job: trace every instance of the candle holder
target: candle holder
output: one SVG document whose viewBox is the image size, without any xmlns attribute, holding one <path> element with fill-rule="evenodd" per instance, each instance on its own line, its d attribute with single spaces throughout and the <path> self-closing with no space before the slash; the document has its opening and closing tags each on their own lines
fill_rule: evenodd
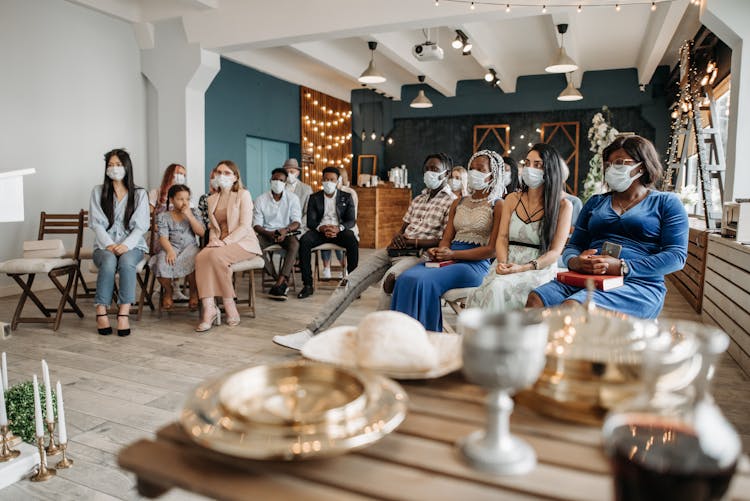
<svg viewBox="0 0 750 501">
<path fill-rule="evenodd" d="M 3 425 L 0 429 L 0 433 L 2 436 L 2 445 L 0 449 L 0 462 L 6 462 L 15 458 L 20 455 L 20 451 L 11 449 L 10 442 L 13 436 L 10 432 L 8 425 Z"/>
<path fill-rule="evenodd" d="M 62 454 L 62 459 L 55 465 L 56 469 L 64 469 L 72 467 L 74 461 L 67 457 L 66 453 L 67 449 L 67 443 L 58 444 Z"/>
<path fill-rule="evenodd" d="M 46 453 L 48 456 L 52 456 L 56 455 L 60 453 L 59 447 L 55 444 L 54 437 L 55 421 L 47 421 L 46 426 L 50 437 L 48 446 L 46 448 Z"/>
<path fill-rule="evenodd" d="M 52 468 L 47 468 L 46 461 L 44 445 L 44 437 L 38 437 L 37 442 L 38 450 L 40 458 L 40 462 L 38 470 L 31 478 L 31 482 L 37 482 L 49 480 L 51 478 L 56 475 L 56 470 Z"/>
</svg>

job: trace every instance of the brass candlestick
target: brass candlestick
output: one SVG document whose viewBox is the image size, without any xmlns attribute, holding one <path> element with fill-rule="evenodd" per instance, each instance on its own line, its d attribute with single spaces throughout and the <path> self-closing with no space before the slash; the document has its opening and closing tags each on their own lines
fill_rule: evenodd
<svg viewBox="0 0 750 501">
<path fill-rule="evenodd" d="M 50 436 L 49 443 L 46 449 L 47 456 L 52 456 L 56 455 L 60 453 L 59 447 L 55 444 L 54 437 L 55 421 L 47 421 L 46 426 Z"/>
<path fill-rule="evenodd" d="M 37 444 L 40 458 L 40 462 L 38 470 L 36 474 L 31 477 L 31 481 L 36 482 L 45 481 L 51 478 L 56 475 L 56 470 L 52 468 L 47 468 L 46 461 L 44 445 L 44 437 L 37 437 Z"/>
<path fill-rule="evenodd" d="M 8 425 L 3 425 L 0 429 L 0 433 L 2 436 L 2 445 L 0 449 L 0 462 L 5 462 L 14 459 L 20 455 L 20 451 L 11 449 L 10 442 L 12 438 Z"/>
<path fill-rule="evenodd" d="M 67 442 L 59 444 L 59 447 L 62 453 L 62 458 L 56 465 L 56 469 L 64 469 L 69 468 L 73 465 L 74 461 L 67 457 L 66 453 L 67 449 Z"/>
</svg>

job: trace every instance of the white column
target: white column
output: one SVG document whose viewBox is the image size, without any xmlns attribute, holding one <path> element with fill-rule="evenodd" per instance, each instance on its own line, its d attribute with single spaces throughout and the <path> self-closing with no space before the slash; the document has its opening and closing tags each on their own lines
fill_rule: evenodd
<svg viewBox="0 0 750 501">
<path fill-rule="evenodd" d="M 746 0 L 706 0 L 701 7 L 700 21 L 732 49 L 731 72 L 730 114 L 726 154 L 727 160 L 727 169 L 725 183 L 725 201 L 730 201 L 736 198 L 746 198 L 750 196 L 750 143 L 747 139 L 750 134 L 750 3 Z M 743 47 L 746 42 L 749 47 Z"/>
<path fill-rule="evenodd" d="M 156 128 L 149 134 L 149 147 L 155 149 L 158 165 L 149 165 L 149 182 L 152 187 L 158 185 L 165 167 L 174 162 L 184 164 L 188 171 L 188 183 L 195 196 L 204 193 L 205 151 L 205 92 L 220 68 L 220 58 L 218 54 L 201 49 L 200 44 L 188 44 L 181 19 L 174 19 L 153 24 L 136 26 L 136 32 L 141 48 L 141 64 L 143 73 L 156 90 Z"/>
</svg>

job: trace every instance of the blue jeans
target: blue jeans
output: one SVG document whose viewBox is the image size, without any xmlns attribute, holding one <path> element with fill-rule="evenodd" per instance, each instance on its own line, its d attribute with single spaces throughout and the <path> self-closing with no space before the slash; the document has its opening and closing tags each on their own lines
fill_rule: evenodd
<svg viewBox="0 0 750 501">
<path fill-rule="evenodd" d="M 93 253 L 93 260 L 98 269 L 97 282 L 95 298 L 95 305 L 109 306 L 112 300 L 116 274 L 119 274 L 118 305 L 135 303 L 136 274 L 136 267 L 143 257 L 144 252 L 140 249 L 131 249 L 119 257 L 107 249 L 95 249 Z"/>
</svg>

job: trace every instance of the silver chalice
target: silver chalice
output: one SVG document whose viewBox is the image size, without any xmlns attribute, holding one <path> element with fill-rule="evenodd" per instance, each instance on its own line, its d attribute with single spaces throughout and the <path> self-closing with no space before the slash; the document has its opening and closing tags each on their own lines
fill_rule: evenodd
<svg viewBox="0 0 750 501">
<path fill-rule="evenodd" d="M 500 474 L 515 475 L 529 473 L 536 465 L 536 454 L 528 443 L 510 433 L 509 421 L 514 405 L 509 394 L 534 384 L 545 364 L 545 350 L 548 338 L 548 326 L 537 311 L 494 314 L 484 312 L 479 309 L 467 309 L 459 315 L 458 322 L 459 332 L 463 334 L 463 372 L 469 380 L 487 389 L 488 416 L 486 430 L 477 430 L 459 441 L 459 447 L 469 463 L 479 469 Z"/>
</svg>

